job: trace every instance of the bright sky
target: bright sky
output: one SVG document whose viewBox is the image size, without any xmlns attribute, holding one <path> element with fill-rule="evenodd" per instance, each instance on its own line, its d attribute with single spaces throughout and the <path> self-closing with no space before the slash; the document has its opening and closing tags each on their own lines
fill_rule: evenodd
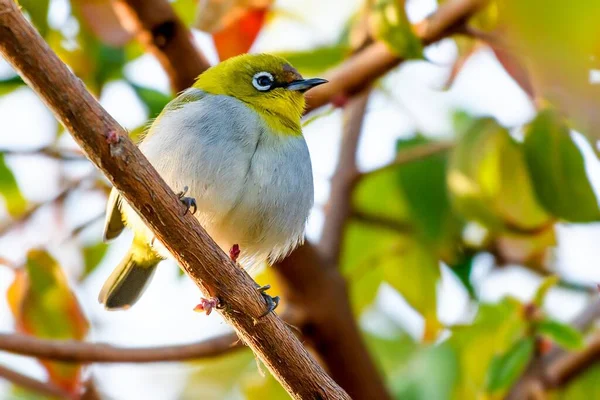
<svg viewBox="0 0 600 400">
<path fill-rule="evenodd" d="M 476 114 L 490 114 L 509 126 L 517 126 L 531 119 L 535 111 L 526 96 L 501 68 L 489 51 L 482 51 L 472 57 L 450 91 L 441 91 L 456 53 L 455 45 L 449 39 L 429 48 L 426 54 L 432 63 L 419 62 L 407 63 L 384 79 L 383 84 L 396 101 L 379 91 L 374 92 L 369 103 L 358 156 L 360 169 L 367 170 L 384 165 L 392 159 L 395 139 L 413 134 L 417 130 L 433 137 L 447 137 L 451 132 L 450 117 L 453 110 L 461 108 Z M 132 236 L 125 235 L 111 247 L 105 260 L 77 292 L 93 327 L 90 340 L 135 346 L 187 342 L 224 332 L 227 328 L 216 314 L 207 317 L 191 312 L 200 294 L 190 281 L 178 278 L 175 266 L 164 265 L 159 268 L 153 283 L 137 305 L 127 312 L 107 312 L 97 303 L 96 296 L 103 282 L 125 252 Z M 306 49 L 335 40 L 342 26 L 358 5 L 360 1 L 280 0 L 277 6 L 300 18 L 278 18 L 265 29 L 253 50 L 260 51 Z M 189 366 L 161 365 L 94 365 L 91 370 L 98 379 L 104 394 L 111 399 L 176 399 Z M 36 148 L 48 143 L 56 126 L 53 118 L 31 91 L 24 89 L 0 98 L 0 119 L 5 133 L 0 136 L 0 148 Z M 340 136 L 341 113 L 337 111 L 310 124 L 304 131 L 312 156 L 315 181 L 316 205 L 309 222 L 308 234 L 311 239 L 318 238 L 323 216 L 320 208 L 326 202 Z M 560 247 L 556 255 L 558 269 L 569 270 L 568 277 L 578 281 L 600 281 L 600 270 L 595 263 L 600 232 L 597 225 L 561 226 L 559 230 Z M 508 293 L 524 299 L 531 297 L 539 279 L 514 267 L 488 275 L 491 259 L 482 256 L 476 271 L 483 299 L 495 300 Z M 30 200 L 39 201 L 52 197 L 60 188 L 60 167 L 48 160 L 28 157 L 10 158 L 24 193 Z M 30 246 L 47 243 L 60 244 L 65 238 L 58 233 L 49 209 L 36 215 L 31 228 L 21 230 L 0 240 L 0 256 L 19 261 Z M 143 122 L 146 113 L 131 90 L 123 83 L 110 83 L 102 95 L 101 103 L 125 128 L 133 128 Z M 375 307 L 380 313 L 368 313 L 363 321 L 378 327 L 382 312 L 405 327 L 411 334 L 419 335 L 422 329 L 422 319 L 391 289 L 383 287 Z M 454 323 L 466 317 L 467 296 L 452 274 L 445 270 L 439 293 L 439 312 L 443 322 Z M 127 68 L 127 76 L 138 83 L 168 92 L 168 82 L 158 63 L 149 56 L 144 56 Z M 70 227 L 98 214 L 104 208 L 103 197 L 93 194 L 73 196 L 68 202 L 79 205 L 83 199 L 87 207 L 67 207 Z M 559 318 L 571 318 L 584 304 L 585 297 L 557 289 L 549 296 L 549 305 Z M 40 378 L 44 378 L 44 371 L 27 358 L 0 354 L 0 363 Z M 64 242 L 56 254 L 72 278 L 82 264 L 74 245 Z M 420 20 L 435 8 L 435 0 L 413 0 L 408 3 L 409 18 L 414 21 Z M 13 322 L 5 300 L 0 297 L 0 331 L 13 331 Z M 66 17 L 66 0 L 53 0 L 51 9 L 52 19 L 57 24 Z M 197 33 L 196 38 L 205 54 L 214 62 L 216 53 L 206 36 Z M 0 266 L 0 293 L 5 293 L 13 274 Z M 600 168 L 597 161 L 590 161 L 589 170 L 596 188 L 600 188 Z M 85 232 L 84 238 L 91 242 L 102 234 L 100 223 Z M 78 175 L 91 169 L 85 162 L 75 168 Z M 588 161 L 594 157 L 587 145 L 583 145 Z M 138 379 L 144 379 L 144 385 L 133 385 Z M 0 398 L 4 385 L 0 381 Z"/>
</svg>

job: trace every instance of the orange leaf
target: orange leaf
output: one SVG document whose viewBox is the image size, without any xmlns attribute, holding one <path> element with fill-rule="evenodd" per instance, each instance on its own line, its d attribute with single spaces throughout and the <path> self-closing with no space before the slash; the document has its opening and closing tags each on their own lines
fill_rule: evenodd
<svg viewBox="0 0 600 400">
<path fill-rule="evenodd" d="M 84 338 L 88 331 L 89 325 L 75 296 L 70 289 L 65 275 L 60 266 L 47 252 L 39 250 L 33 250 L 28 253 L 26 268 L 17 272 L 14 280 L 8 290 L 7 295 L 10 308 L 15 318 L 17 331 L 23 333 L 43 338 L 64 340 L 73 339 L 80 340 Z M 79 393 L 81 386 L 81 366 L 76 364 L 45 361 L 39 360 L 47 371 L 52 382 L 72 393 Z"/>
<path fill-rule="evenodd" d="M 217 52 L 221 61 L 240 54 L 248 52 L 254 42 L 264 23 L 268 9 L 266 8 L 248 10 L 238 21 L 217 32 L 213 33 L 213 38 Z"/>
</svg>

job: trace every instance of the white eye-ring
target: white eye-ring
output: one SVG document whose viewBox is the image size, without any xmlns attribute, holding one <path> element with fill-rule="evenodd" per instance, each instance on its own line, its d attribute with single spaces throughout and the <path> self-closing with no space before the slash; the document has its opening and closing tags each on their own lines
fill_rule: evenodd
<svg viewBox="0 0 600 400">
<path fill-rule="evenodd" d="M 267 91 L 271 89 L 274 82 L 273 75 L 268 72 L 263 71 L 257 73 L 253 76 L 252 83 L 255 88 L 260 91 Z"/>
</svg>

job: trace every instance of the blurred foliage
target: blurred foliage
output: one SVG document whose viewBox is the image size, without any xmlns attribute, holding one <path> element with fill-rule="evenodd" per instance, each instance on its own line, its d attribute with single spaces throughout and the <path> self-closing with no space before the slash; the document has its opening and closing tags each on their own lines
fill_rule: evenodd
<svg viewBox="0 0 600 400">
<path fill-rule="evenodd" d="M 600 94 L 590 78 L 600 69 L 600 11 L 595 0 L 582 0 L 566 5 L 558 0 L 490 1 L 466 22 L 465 34 L 452 36 L 458 56 L 449 71 L 446 87 L 451 87 L 472 55 L 485 47 L 491 50 L 506 73 L 534 100 L 539 112 L 532 121 L 522 126 L 504 126 L 493 118 L 456 112 L 451 146 L 418 132 L 395 143 L 396 162 L 358 177 L 352 196 L 352 214 L 344 233 L 341 269 L 348 282 L 352 308 L 364 327 L 364 338 L 395 399 L 497 399 L 505 397 L 532 359 L 544 352 L 540 343 L 545 340 L 571 351 L 583 347 L 585 337 L 572 327 L 554 319 L 546 311 L 545 299 L 563 277 L 554 275 L 544 279 L 529 303 L 506 297 L 494 303 L 480 301 L 480 285 L 473 278 L 482 254 L 492 254 L 495 266 L 518 265 L 546 275 L 554 269 L 548 258 L 558 241 L 555 228 L 562 223 L 591 223 L 600 220 L 599 202 L 587 172 L 590 160 L 583 157 L 574 129 L 592 141 L 600 139 Z M 49 0 L 19 0 L 20 5 L 51 47 L 98 98 L 109 82 L 122 82 L 132 89 L 150 119 L 158 115 L 171 95 L 140 84 L 126 68 L 145 51 L 120 24 L 109 0 L 70 0 L 70 14 L 62 27 L 48 22 Z M 53 339 L 83 339 L 88 331 L 88 321 L 72 291 L 69 277 L 46 250 L 31 250 L 23 268 L 17 269 L 7 294 L 18 332 Z M 404 0 L 365 1 L 332 42 L 298 46 L 279 52 L 305 75 L 320 75 L 349 58 L 370 37 L 384 42 L 398 57 L 422 60 L 423 47 L 407 17 Z M 272 0 L 175 0 L 171 3 L 186 25 L 211 33 L 220 60 L 248 51 L 271 20 L 289 14 L 274 8 Z M 193 370 L 180 397 L 184 399 L 265 398 L 288 399 L 279 385 L 247 349 L 217 358 L 189 364 Z M 382 285 L 402 298 L 424 321 L 423 331 L 415 338 L 396 326 L 393 332 L 379 332 L 367 323 L 372 315 L 385 316 L 379 295 Z M 445 326 L 438 317 L 438 288 L 447 266 L 469 294 L 471 315 L 463 325 Z M 23 195 L 8 151 L 0 154 L 0 195 L 8 215 L 1 225 L 20 222 L 35 205 Z M 599 398 L 600 367 L 594 366 L 559 390 L 550 393 L 550 399 L 578 399 Z M 43 361 L 51 381 L 73 392 L 81 386 L 82 370 L 76 365 Z M 109 246 L 96 241 L 77 241 L 83 265 L 79 279 L 86 279 L 104 260 Z M 18 76 L 10 75 L 0 78 L 0 96 L 8 96 L 25 84 Z M 266 268 L 256 278 L 260 284 L 272 284 L 271 295 L 282 294 L 272 269 Z M 138 141 L 147 126 L 146 121 L 130 133 Z M 311 23 L 290 15 L 300 23 Z"/>
<path fill-rule="evenodd" d="M 66 276 L 57 261 L 45 251 L 39 250 L 32 250 L 28 253 L 26 265 L 24 269 L 17 270 L 14 280 L 9 288 L 7 293 L 9 305 L 15 320 L 17 330 L 22 333 L 48 339 L 54 339 L 67 340 L 71 339 L 80 340 L 84 339 L 89 329 L 89 324 L 75 296 L 70 289 Z M 78 393 L 81 387 L 82 371 L 82 366 L 76 364 L 55 362 L 40 360 L 47 372 L 51 381 L 73 393 Z"/>
</svg>

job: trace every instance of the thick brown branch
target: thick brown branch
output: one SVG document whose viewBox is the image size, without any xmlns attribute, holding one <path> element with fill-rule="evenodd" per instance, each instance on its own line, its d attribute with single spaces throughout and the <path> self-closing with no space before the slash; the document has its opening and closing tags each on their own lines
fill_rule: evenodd
<svg viewBox="0 0 600 400">
<path fill-rule="evenodd" d="M 43 382 L 22 374 L 0 365 L 0 377 L 16 385 L 42 395 L 54 398 L 67 399 L 71 399 L 75 397 L 72 394 L 57 386 L 48 382 Z"/>
<path fill-rule="evenodd" d="M 0 350 L 12 353 L 43 359 L 57 361 L 87 363 L 144 363 L 193 360 L 195 359 L 216 357 L 234 350 L 240 349 L 245 347 L 235 334 L 231 333 L 204 340 L 197 343 L 170 346 L 133 348 L 119 347 L 102 343 L 89 343 L 77 341 L 63 341 L 42 339 L 30 336 L 15 334 L 0 334 Z"/>
<path fill-rule="evenodd" d="M 347 60 L 342 65 L 326 74 L 329 84 L 320 86 L 311 91 L 307 99 L 307 112 L 329 103 L 334 96 L 341 94 L 348 96 L 358 92 L 369 85 L 375 80 L 389 71 L 401 62 L 401 58 L 393 54 L 389 48 L 382 42 L 375 42 Z M 485 4 L 487 0 L 455 0 L 444 3 L 429 17 L 415 26 L 416 33 L 425 45 L 433 43 L 451 34 L 472 15 Z"/>
<path fill-rule="evenodd" d="M 184 206 L 128 137 L 126 132 L 104 110 L 82 84 L 57 57 L 22 15 L 12 0 L 0 0 L 0 51 L 5 58 L 40 96 L 70 132 L 94 164 L 101 169 L 128 202 L 140 215 L 156 236 L 166 247 L 206 297 L 217 296 L 225 307 L 218 311 L 235 329 L 240 337 L 256 354 L 293 398 L 348 399 L 347 394 L 323 371 L 279 317 L 273 314 L 261 318 L 265 305 L 263 298 L 257 291 L 255 283 L 246 272 L 235 265 L 218 247 Z"/>
<path fill-rule="evenodd" d="M 163 67 L 169 77 L 173 91 L 178 92 L 191 86 L 199 74 L 206 70 L 210 65 L 206 59 L 194 44 L 192 35 L 184 24 L 177 16 L 167 0 L 113 0 L 114 9 L 124 27 L 134 34 L 147 51 L 154 55 Z"/>
</svg>

